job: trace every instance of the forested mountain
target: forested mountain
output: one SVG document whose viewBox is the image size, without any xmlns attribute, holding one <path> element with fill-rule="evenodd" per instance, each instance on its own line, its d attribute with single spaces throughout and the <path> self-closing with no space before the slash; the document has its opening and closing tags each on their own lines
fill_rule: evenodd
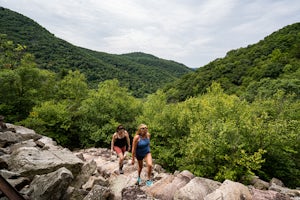
<svg viewBox="0 0 300 200">
<path fill-rule="evenodd" d="M 182 101 L 189 97 L 196 96 L 205 93 L 207 88 L 211 85 L 213 81 L 219 82 L 227 94 L 235 94 L 242 96 L 251 101 L 256 95 L 265 96 L 270 96 L 280 89 L 288 93 L 296 93 L 299 99 L 300 87 L 300 22 L 287 26 L 273 33 L 257 43 L 246 47 L 229 51 L 224 58 L 217 59 L 202 67 L 197 69 L 196 73 L 191 73 L 183 77 L 165 89 L 170 91 L 170 98 L 174 101 Z"/>
<path fill-rule="evenodd" d="M 228 52 L 226 57 L 218 59 L 170 84 L 165 90 L 154 90 L 161 87 L 166 82 L 177 79 L 183 71 L 190 72 L 191 70 L 180 64 L 143 53 L 133 53 L 118 55 L 97 52 L 77 47 L 55 37 L 28 18 L 5 9 L 0 9 L 0 114 L 5 116 L 6 121 L 27 127 L 54 139 L 57 143 L 69 148 L 110 147 L 111 137 L 118 125 L 123 123 L 131 137 L 135 135 L 139 123 L 147 124 L 151 137 L 151 152 L 155 161 L 169 171 L 182 170 L 190 170 L 194 175 L 221 181 L 228 179 L 247 183 L 247 177 L 255 175 L 267 181 L 274 177 L 281 179 L 288 186 L 297 188 L 300 184 L 300 95 L 300 23 L 290 25 L 272 34 L 256 44 Z M 138 94 L 148 94 L 145 98 L 138 98 Z M 8 30 L 3 36 L 3 26 Z M 92 83 L 98 87 L 88 87 Z M 25 43 L 29 48 L 22 48 Z M 119 79 L 105 80 L 114 77 Z"/>
<path fill-rule="evenodd" d="M 25 45 L 28 52 L 34 55 L 39 68 L 50 70 L 63 75 L 69 70 L 78 70 L 85 75 L 90 86 L 94 88 L 102 81 L 115 78 L 119 80 L 121 85 L 127 87 L 135 96 L 140 97 L 154 92 L 165 84 L 172 82 L 184 74 L 193 71 L 185 65 L 176 62 L 162 59 L 142 53 L 135 53 L 120 55 L 110 54 L 102 52 L 98 52 L 75 46 L 63 40 L 56 37 L 44 28 L 32 20 L 20 14 L 5 8 L 0 8 L 0 34 L 6 34 L 8 39 L 18 44 Z"/>
</svg>

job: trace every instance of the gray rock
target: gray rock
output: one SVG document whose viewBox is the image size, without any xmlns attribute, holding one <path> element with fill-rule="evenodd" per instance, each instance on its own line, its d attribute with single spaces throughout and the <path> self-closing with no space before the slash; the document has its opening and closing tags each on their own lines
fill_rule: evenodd
<svg viewBox="0 0 300 200">
<path fill-rule="evenodd" d="M 168 177 L 165 179 L 163 179 L 154 184 L 153 186 L 148 189 L 145 190 L 153 196 L 153 197 L 164 200 L 165 199 L 173 199 L 175 192 L 186 185 L 190 180 L 194 178 L 194 175 L 188 171 L 186 170 L 183 171 L 175 176 L 172 175 Z"/>
<path fill-rule="evenodd" d="M 219 199 L 226 200 L 252 200 L 252 196 L 249 191 L 247 187 L 240 183 L 234 182 L 229 180 L 225 180 L 220 187 L 213 192 L 207 195 L 204 199 L 205 200 L 215 200 Z"/>
<path fill-rule="evenodd" d="M 203 200 L 205 196 L 206 196 L 214 191 L 218 188 L 220 187 L 221 183 L 216 181 L 199 177 L 195 177 L 187 184 L 183 187 L 177 191 L 176 191 L 174 196 L 174 200 Z"/>
<path fill-rule="evenodd" d="M 52 172 L 62 167 L 68 168 L 72 173 L 76 175 L 80 172 L 83 162 L 70 151 L 67 149 L 61 149 L 41 150 L 35 147 L 21 147 L 12 153 L 8 162 L 9 170 L 19 173 L 23 176 L 29 177 L 31 179 L 36 175 L 38 175 Z"/>
<path fill-rule="evenodd" d="M 63 167 L 54 172 L 49 173 L 44 175 L 36 176 L 35 177 L 32 182 L 31 181 L 28 197 L 29 195 L 31 199 L 38 200 L 57 200 L 61 199 L 66 192 L 69 185 L 73 178 L 73 176 L 71 172 L 67 169 Z"/>
<path fill-rule="evenodd" d="M 82 200 L 105 200 L 109 199 L 111 195 L 110 190 L 108 187 L 104 187 L 99 185 L 95 185 L 85 198 Z"/>
<path fill-rule="evenodd" d="M 250 191 L 252 195 L 252 200 L 290 200 L 290 197 L 287 195 L 281 194 L 275 191 L 267 190 L 259 190 L 255 188 L 252 188 Z"/>
</svg>

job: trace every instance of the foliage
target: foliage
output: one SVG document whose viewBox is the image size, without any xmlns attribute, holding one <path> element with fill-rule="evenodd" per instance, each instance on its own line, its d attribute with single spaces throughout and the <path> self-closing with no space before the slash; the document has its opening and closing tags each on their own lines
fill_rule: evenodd
<svg viewBox="0 0 300 200">
<path fill-rule="evenodd" d="M 278 177 L 289 185 L 299 185 L 300 181 L 300 154 L 299 150 L 300 138 L 300 115 L 299 108 L 300 104 L 299 99 L 295 101 L 293 96 L 285 96 L 284 92 L 280 91 L 266 100 L 259 98 L 252 103 L 253 115 L 257 116 L 255 121 L 253 121 L 253 129 L 260 134 L 254 136 L 253 144 L 257 144 L 268 152 L 263 157 L 268 161 L 263 164 L 262 169 L 258 174 L 265 179 L 269 179 L 273 177 Z"/>
<path fill-rule="evenodd" d="M 98 89 L 90 91 L 89 97 L 82 102 L 80 109 L 81 116 L 83 121 L 80 128 L 82 133 L 88 134 L 91 140 L 97 145 L 104 146 L 108 147 L 110 143 L 112 133 L 115 132 L 115 128 L 120 124 L 122 124 L 129 130 L 136 126 L 134 122 L 135 118 L 138 114 L 140 105 L 140 101 L 136 99 L 128 92 L 126 88 L 120 87 L 118 80 L 114 79 L 105 81 L 99 84 Z"/>
<path fill-rule="evenodd" d="M 80 124 L 77 123 L 77 118 L 79 114 L 78 108 L 80 107 L 82 101 L 87 98 L 88 90 L 87 84 L 84 76 L 77 71 L 73 72 L 69 71 L 67 75 L 61 80 L 56 82 L 55 85 L 52 85 L 54 92 L 52 100 L 46 101 L 41 104 L 37 104 L 33 107 L 33 111 L 32 111 L 27 119 L 22 121 L 21 123 L 38 131 L 48 136 L 53 138 L 60 144 L 64 146 L 68 146 L 70 148 L 80 146 L 81 141 L 78 135 L 78 129 Z"/>
<path fill-rule="evenodd" d="M 126 87 L 131 91 L 134 96 L 139 97 L 143 97 L 154 92 L 165 84 L 174 81 L 184 74 L 188 73 L 192 70 L 181 64 L 171 61 L 160 59 L 154 56 L 148 58 L 146 62 L 141 62 L 138 54 L 136 59 L 134 54 L 129 55 L 117 55 L 94 51 L 78 47 L 58 38 L 32 20 L 22 15 L 5 8 L 0 8 L 0 33 L 7 34 L 8 39 L 27 46 L 28 52 L 35 56 L 39 68 L 50 70 L 57 73 L 62 71 L 77 70 L 86 76 L 90 88 L 96 88 L 100 82 L 116 78 L 120 81 L 121 86 Z"/>
<path fill-rule="evenodd" d="M 180 103 L 168 104 L 166 94 L 160 91 L 153 95 L 149 96 L 143 106 L 143 112 L 137 121 L 146 122 L 150 127 L 153 157 L 168 170 L 173 171 L 177 169 L 182 170 L 189 170 L 196 175 L 221 181 L 228 179 L 239 181 L 246 175 L 258 175 L 267 180 L 276 177 L 284 181 L 287 185 L 294 186 L 298 184 L 300 180 L 296 178 L 299 173 L 299 129 L 299 112 L 296 108 L 300 102 L 295 100 L 293 96 L 286 96 L 283 92 L 276 93 L 271 99 L 258 99 L 251 103 L 241 100 L 237 96 L 225 94 L 219 84 L 213 83 L 206 94 L 198 97 L 194 97 Z M 274 162 L 281 165 L 274 165 Z"/>
<path fill-rule="evenodd" d="M 54 82 L 54 74 L 48 71 L 39 69 L 37 68 L 32 55 L 24 52 L 25 46 L 16 45 L 12 42 L 7 40 L 2 34 L 0 42 L 1 55 L 8 55 L 0 58 L 0 83 L 1 87 L 0 100 L 1 103 L 0 108 L 0 112 L 6 114 L 8 120 L 15 121 L 19 121 L 26 118 L 34 105 L 51 98 L 53 93 L 52 86 Z"/>
<path fill-rule="evenodd" d="M 62 101 L 58 102 L 52 101 L 48 101 L 41 104 L 41 106 L 34 107 L 28 118 L 21 123 L 25 124 L 28 128 L 29 126 L 37 132 L 52 138 L 60 144 L 60 145 L 73 147 L 71 143 L 75 141 L 70 140 L 76 137 L 72 137 L 69 130 L 72 125 L 72 114 L 68 108 L 68 104 L 67 101 Z"/>
<path fill-rule="evenodd" d="M 256 44 L 250 45 L 245 48 L 241 48 L 229 51 L 225 57 L 217 59 L 204 66 L 197 69 L 195 73 L 190 73 L 182 77 L 173 83 L 167 85 L 164 89 L 164 91 L 172 90 L 168 97 L 169 101 L 173 102 L 186 100 L 190 97 L 194 97 L 206 93 L 206 89 L 214 82 L 220 83 L 222 87 L 227 94 L 235 94 L 252 102 L 256 95 L 255 89 L 264 90 L 263 95 L 266 97 L 270 97 L 277 92 L 278 89 L 283 90 L 287 94 L 295 93 L 298 100 L 300 93 L 299 89 L 300 57 L 300 47 L 300 22 L 287 26 L 275 32 Z"/>
<path fill-rule="evenodd" d="M 173 70 L 172 64 L 156 57 L 141 53 L 133 53 L 116 56 L 78 48 L 74 48 L 64 55 L 69 55 L 74 62 L 71 71 L 67 66 L 63 56 L 54 65 L 58 72 L 54 72 L 39 68 L 43 56 L 55 58 L 57 52 L 65 51 L 68 44 L 54 40 L 50 49 L 47 45 L 47 31 L 31 25 L 36 24 L 22 17 L 23 22 L 40 34 L 30 36 L 30 42 L 34 43 L 44 37 L 44 45 L 38 44 L 47 50 L 47 54 L 33 54 L 41 60 L 36 62 L 35 57 L 27 51 L 29 47 L 9 41 L 5 35 L 0 35 L 0 83 L 2 87 L 0 97 L 0 113 L 10 122 L 20 124 L 33 129 L 38 133 L 52 137 L 60 144 L 68 148 L 109 147 L 112 135 L 117 125 L 123 124 L 132 136 L 138 124 L 143 123 L 148 125 L 151 136 L 151 151 L 156 162 L 160 164 L 169 171 L 180 170 L 189 170 L 196 175 L 221 181 L 227 179 L 238 181 L 245 175 L 257 175 L 267 181 L 273 177 L 281 179 L 287 186 L 295 187 L 300 185 L 300 142 L 299 79 L 300 75 L 299 62 L 299 24 L 288 26 L 269 36 L 265 40 L 244 49 L 230 51 L 224 59 L 219 59 L 193 73 L 187 75 L 166 90 L 158 90 L 154 93 L 151 92 L 153 88 L 148 88 L 148 82 L 158 86 L 161 76 L 166 76 L 166 80 L 171 80 L 173 75 L 166 72 Z M 92 78 L 82 73 L 82 69 L 92 71 L 96 68 L 102 69 L 104 73 L 91 73 Z M 87 56 L 93 67 L 86 68 L 85 61 L 73 59 L 87 54 Z M 111 69 L 119 69 L 107 75 L 100 66 L 100 62 Z M 105 80 L 93 88 L 89 88 L 91 81 L 99 78 Z M 144 99 L 136 98 L 137 94 L 148 94 Z M 122 80 L 112 79 L 112 75 L 122 76 Z M 19 27 L 10 32 L 14 38 Z M 138 85 L 131 85 L 130 80 L 137 81 Z M 144 78 L 130 77 L 135 73 Z M 19 19 L 19 15 L 7 15 L 14 18 Z M 44 68 L 52 68 L 50 61 Z M 156 76 L 155 71 L 159 71 L 160 76 Z M 29 37 L 23 36 L 25 42 Z M 3 17 L 3 8 L 0 14 Z M 148 69 L 145 65 L 153 67 Z M 165 70 L 160 70 L 157 65 Z M 21 33 L 27 33 L 27 29 Z M 177 75 L 181 73 L 175 70 Z"/>
</svg>

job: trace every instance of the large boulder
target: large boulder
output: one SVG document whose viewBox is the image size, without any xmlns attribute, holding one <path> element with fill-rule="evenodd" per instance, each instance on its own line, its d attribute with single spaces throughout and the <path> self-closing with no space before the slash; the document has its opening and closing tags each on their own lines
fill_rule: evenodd
<svg viewBox="0 0 300 200">
<path fill-rule="evenodd" d="M 260 190 L 255 188 L 251 188 L 250 193 L 251 191 L 252 199 L 253 200 L 291 200 L 291 198 L 287 195 L 279 193 L 275 191 L 269 190 Z"/>
<path fill-rule="evenodd" d="M 11 155 L 8 161 L 9 170 L 19 173 L 23 176 L 29 177 L 31 179 L 36 175 L 44 174 L 52 172 L 62 167 L 69 169 L 76 176 L 80 171 L 83 164 L 83 161 L 73 154 L 70 150 L 63 148 L 58 148 L 54 149 L 54 148 L 47 150 L 42 150 L 36 147 L 21 147 L 14 151 Z"/>
<path fill-rule="evenodd" d="M 203 200 L 205 196 L 206 196 L 214 191 L 218 188 L 220 187 L 221 183 L 219 182 L 204 178 L 199 177 L 195 177 L 187 184 L 183 187 L 177 191 L 176 191 L 174 196 L 174 200 Z"/>
<path fill-rule="evenodd" d="M 219 199 L 226 200 L 252 200 L 252 196 L 246 186 L 240 183 L 231 181 L 229 180 L 225 180 L 220 187 L 213 192 L 207 195 L 204 199 L 205 200 L 215 200 Z"/>
<path fill-rule="evenodd" d="M 186 170 L 183 171 L 174 176 L 168 176 L 164 179 L 161 180 L 156 183 L 151 187 L 150 188 L 146 188 L 146 191 L 154 197 L 160 199 L 173 199 L 175 192 L 186 185 L 190 180 L 194 178 L 194 175 L 188 171 Z"/>
<path fill-rule="evenodd" d="M 59 200 L 63 197 L 67 190 L 69 185 L 73 178 L 73 176 L 71 172 L 67 169 L 63 167 L 55 171 L 48 174 L 40 175 L 35 176 L 35 177 L 31 183 L 28 192 L 27 190 L 27 194 L 31 199 L 38 200 Z"/>
</svg>

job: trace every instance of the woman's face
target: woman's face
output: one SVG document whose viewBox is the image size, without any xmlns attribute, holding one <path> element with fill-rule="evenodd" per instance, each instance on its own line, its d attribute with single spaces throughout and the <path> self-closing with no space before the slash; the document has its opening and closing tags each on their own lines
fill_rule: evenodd
<svg viewBox="0 0 300 200">
<path fill-rule="evenodd" d="M 147 133 L 148 129 L 146 125 L 142 125 L 140 128 L 140 133 L 143 134 Z"/>
<path fill-rule="evenodd" d="M 122 129 L 118 130 L 118 133 L 121 134 L 125 132 L 125 129 Z"/>
</svg>

